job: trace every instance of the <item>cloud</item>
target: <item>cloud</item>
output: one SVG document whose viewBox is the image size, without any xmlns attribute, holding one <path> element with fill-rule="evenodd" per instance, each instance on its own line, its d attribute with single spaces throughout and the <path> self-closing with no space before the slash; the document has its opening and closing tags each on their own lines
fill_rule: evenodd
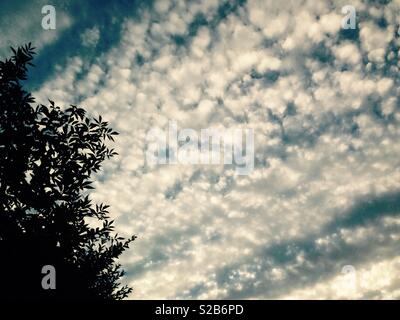
<svg viewBox="0 0 400 320">
<path fill-rule="evenodd" d="M 100 38 L 100 32 L 99 28 L 95 26 L 95 27 L 87 29 L 81 36 L 82 41 L 83 45 L 88 47 L 95 46 L 96 46 Z"/>
<path fill-rule="evenodd" d="M 374 6 L 374 10 L 357 1 L 353 4 L 363 18 L 358 30 L 344 32 L 340 27 L 342 1 L 331 6 L 324 2 L 307 1 L 301 5 L 297 2 L 251 1 L 230 6 L 213 1 L 201 4 L 183 1 L 157 1 L 152 8 L 142 8 L 139 16 L 124 20 L 120 41 L 106 53 L 90 59 L 77 55 L 70 57 L 66 66 L 59 66 L 61 73 L 47 82 L 34 94 L 42 103 L 50 98 L 61 105 L 80 104 L 95 115 L 101 114 L 121 133 L 116 143 L 119 158 L 105 164 L 103 172 L 98 176 L 92 199 L 110 203 L 120 234 L 139 234 L 139 239 L 124 256 L 122 261 L 128 272 L 126 282 L 134 286 L 133 298 L 321 298 L 398 298 L 398 226 L 400 175 L 398 171 L 400 144 L 398 96 L 398 66 L 394 61 L 387 70 L 384 58 L 396 56 L 400 44 L 393 31 L 398 22 L 392 12 L 400 10 L 398 3 Z M 232 168 L 221 166 L 191 166 L 169 165 L 150 167 L 145 163 L 146 133 L 153 127 L 167 128 L 169 119 L 177 121 L 180 128 L 252 128 L 255 132 L 255 170 L 247 176 L 236 177 Z M 347 291 L 341 272 L 345 265 L 354 265 L 360 278 L 358 291 Z M 378 25 L 377 17 L 385 17 L 385 27 Z"/>
</svg>

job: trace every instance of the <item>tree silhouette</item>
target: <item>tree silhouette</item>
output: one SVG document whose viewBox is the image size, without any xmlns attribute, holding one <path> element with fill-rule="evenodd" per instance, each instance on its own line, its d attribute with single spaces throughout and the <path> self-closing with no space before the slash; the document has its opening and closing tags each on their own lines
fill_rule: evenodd
<svg viewBox="0 0 400 320">
<path fill-rule="evenodd" d="M 0 62 L 0 269 L 0 298 L 55 299 L 123 299 L 133 290 L 121 285 L 119 281 L 124 272 L 116 260 L 135 238 L 124 239 L 113 232 L 113 223 L 108 216 L 108 205 L 92 205 L 85 189 L 92 189 L 91 174 L 98 171 L 103 160 L 117 154 L 105 144 L 118 133 L 111 129 L 105 121 L 88 117 L 84 109 L 73 105 L 63 111 L 50 100 L 48 105 L 33 106 L 34 98 L 22 88 L 21 81 L 27 80 L 27 67 L 31 65 L 35 48 L 30 44 L 13 50 L 13 57 Z M 47 265 L 55 266 L 56 274 L 56 289 L 43 289 L 42 282 L 46 274 L 42 274 L 42 268 Z M 88 221 L 95 219 L 100 227 L 95 227 Z"/>
</svg>

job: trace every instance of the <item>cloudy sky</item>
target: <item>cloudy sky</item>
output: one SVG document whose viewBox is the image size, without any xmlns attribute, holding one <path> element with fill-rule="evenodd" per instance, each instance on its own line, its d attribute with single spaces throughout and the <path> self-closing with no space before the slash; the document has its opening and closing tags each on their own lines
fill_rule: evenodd
<svg viewBox="0 0 400 320">
<path fill-rule="evenodd" d="M 359 298 L 364 299 L 400 299 L 400 116 L 399 93 L 400 1 L 262 1 L 215 1 L 132 1 L 52 1 L 57 13 L 57 30 L 43 30 L 41 9 L 48 1 L 7 1 L 0 2 L 0 56 L 9 55 L 8 46 L 32 41 L 37 48 L 38 54 L 27 85 L 40 104 L 52 99 L 60 105 L 79 104 L 95 115 L 101 114 L 120 134 L 115 145 L 120 156 L 105 163 L 102 173 L 96 177 L 94 201 L 110 203 L 118 231 L 124 235 L 138 234 L 138 239 L 120 260 L 127 272 L 124 282 L 133 285 L 132 299 L 303 299 Z M 238 176 L 231 167 L 220 165 L 163 165 L 151 167 L 146 163 L 146 133 L 153 127 L 167 128 L 169 120 L 177 121 L 179 128 L 252 128 L 255 136 L 255 169 L 248 175 Z M 357 9 L 357 29 L 341 29 L 342 8 L 350 4 Z"/>
</svg>

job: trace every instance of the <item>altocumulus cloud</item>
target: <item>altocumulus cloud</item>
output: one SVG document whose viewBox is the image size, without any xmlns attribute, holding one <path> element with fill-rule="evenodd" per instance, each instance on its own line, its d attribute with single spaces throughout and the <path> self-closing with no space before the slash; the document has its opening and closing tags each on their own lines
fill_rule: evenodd
<svg viewBox="0 0 400 320">
<path fill-rule="evenodd" d="M 192 1 L 160 1 L 139 8 L 131 16 L 113 11 L 113 21 L 119 20 L 118 40 L 104 52 L 69 51 L 65 63 L 55 67 L 55 71 L 34 93 L 39 103 L 51 98 L 61 105 L 80 104 L 95 115 L 102 114 L 121 134 L 117 140 L 118 158 L 107 163 L 98 177 L 92 199 L 110 203 L 120 234 L 137 234 L 140 238 L 124 256 L 122 263 L 128 272 L 125 281 L 135 287 L 133 298 L 400 298 L 400 216 L 400 179 L 399 40 L 400 5 L 398 1 L 383 1 L 378 5 L 357 1 L 350 1 L 357 10 L 357 30 L 341 30 L 341 9 L 347 1 Z M 169 120 L 176 120 L 181 128 L 253 128 L 255 133 L 255 169 L 247 176 L 237 176 L 230 167 L 201 165 L 191 166 L 167 165 L 149 168 L 145 163 L 146 133 L 153 127 L 167 128 Z M 110 38 L 100 20 L 82 29 L 79 39 L 91 47 Z M 350 287 L 341 271 L 348 264 L 355 269 L 355 282 Z"/>
</svg>

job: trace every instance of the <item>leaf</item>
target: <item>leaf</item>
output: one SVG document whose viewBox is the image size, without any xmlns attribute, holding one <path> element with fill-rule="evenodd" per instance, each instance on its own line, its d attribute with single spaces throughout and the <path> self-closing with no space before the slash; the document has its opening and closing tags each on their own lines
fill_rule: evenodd
<svg viewBox="0 0 400 320">
<path fill-rule="evenodd" d="M 0 255 L 3 261 L 13 261 L 12 265 L 0 263 L 0 274 L 26 274 L 26 277 L 3 277 L 1 284 L 0 297 L 15 295 L 19 298 L 25 295 L 35 298 L 43 296 L 43 291 L 37 283 L 31 288 L 27 287 L 31 283 L 24 280 L 30 277 L 30 270 L 40 270 L 46 264 L 56 261 L 62 272 L 57 275 L 65 285 L 62 293 L 56 290 L 53 294 L 56 299 L 58 294 L 76 298 L 121 299 L 127 296 L 132 289 L 119 284 L 119 279 L 124 273 L 117 261 L 132 239 L 125 240 L 114 232 L 114 222 L 109 219 L 109 206 L 105 204 L 97 205 L 92 203 L 87 190 L 94 189 L 91 174 L 98 171 L 106 157 L 118 154 L 112 149 L 108 149 L 104 142 L 106 136 L 111 139 L 118 134 L 110 128 L 100 115 L 97 119 L 86 117 L 86 109 L 72 105 L 65 110 L 49 99 L 49 105 L 39 104 L 33 107 L 34 99 L 30 93 L 24 90 L 20 81 L 27 78 L 27 66 L 34 66 L 31 62 L 35 50 L 30 43 L 17 49 L 11 48 L 14 57 L 0 61 L 0 75 L 6 74 L 8 78 L 0 80 L 0 96 L 11 103 L 2 104 L 0 132 L 2 139 L 0 143 L 0 186 L 2 190 L 0 205 L 0 239 Z M 93 228 L 87 218 L 100 222 L 103 228 Z M 82 284 L 73 275 L 80 274 L 79 279 L 86 279 Z"/>
</svg>

